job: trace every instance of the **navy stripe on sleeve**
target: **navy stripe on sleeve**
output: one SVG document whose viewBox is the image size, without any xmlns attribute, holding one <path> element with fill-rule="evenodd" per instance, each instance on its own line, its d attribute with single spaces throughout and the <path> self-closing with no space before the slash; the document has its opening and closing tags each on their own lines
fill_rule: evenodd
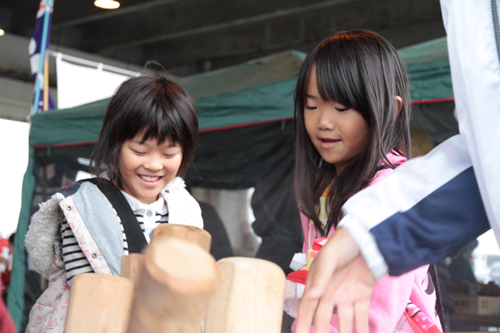
<svg viewBox="0 0 500 333">
<path fill-rule="evenodd" d="M 433 263 L 454 254 L 461 248 L 490 228 L 473 169 L 470 167 L 433 192 L 407 211 L 396 213 L 370 230 L 376 238 L 377 244 L 389 267 L 389 275 L 398 276 L 423 265 Z"/>
</svg>

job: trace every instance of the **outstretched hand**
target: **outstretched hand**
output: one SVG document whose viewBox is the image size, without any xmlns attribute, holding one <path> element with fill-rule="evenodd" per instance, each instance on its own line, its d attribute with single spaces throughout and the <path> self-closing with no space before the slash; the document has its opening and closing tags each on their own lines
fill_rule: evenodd
<svg viewBox="0 0 500 333">
<path fill-rule="evenodd" d="M 355 322 L 357 333 L 368 333 L 368 308 L 375 280 L 359 250 L 358 246 L 348 232 L 344 228 L 339 228 L 323 247 L 313 261 L 309 271 L 304 292 L 299 306 L 296 333 L 309 333 L 314 319 L 315 333 L 329 333 L 332 314 L 336 308 L 339 333 L 353 333 L 353 322 Z"/>
</svg>

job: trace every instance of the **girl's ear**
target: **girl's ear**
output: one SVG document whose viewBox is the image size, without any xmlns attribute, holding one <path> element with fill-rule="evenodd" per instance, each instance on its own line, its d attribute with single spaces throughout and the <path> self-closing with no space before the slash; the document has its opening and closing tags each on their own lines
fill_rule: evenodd
<svg viewBox="0 0 500 333">
<path fill-rule="evenodd" d="M 397 107 L 396 118 L 398 117 L 401 111 L 403 106 L 403 102 L 401 97 L 397 95 L 396 97 L 395 95 L 396 105 Z"/>
</svg>

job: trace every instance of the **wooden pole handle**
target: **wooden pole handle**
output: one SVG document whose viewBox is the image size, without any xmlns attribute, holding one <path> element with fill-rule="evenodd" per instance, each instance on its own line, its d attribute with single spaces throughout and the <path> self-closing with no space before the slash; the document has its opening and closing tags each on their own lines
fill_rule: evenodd
<svg viewBox="0 0 500 333">
<path fill-rule="evenodd" d="M 152 239 L 163 237 L 173 237 L 198 244 L 200 246 L 208 252 L 210 252 L 210 248 L 212 239 L 210 233 L 205 230 L 196 227 L 183 225 L 173 224 L 161 224 L 154 229 L 152 235 Z"/>
<path fill-rule="evenodd" d="M 250 258 L 233 257 L 221 259 L 217 263 L 219 280 L 207 306 L 205 318 L 205 333 L 252 333 L 256 332 L 275 333 L 281 332 L 285 285 L 285 275 L 281 268 L 275 264 L 265 260 Z"/>
<path fill-rule="evenodd" d="M 72 281 L 67 319 L 66 320 L 65 332 L 70 333 L 86 333 L 90 332 L 99 333 L 109 332 L 118 333 L 124 333 L 126 330 L 134 292 L 134 286 L 132 282 L 125 278 L 107 275 L 91 273 L 86 273 L 75 276 Z"/>
<path fill-rule="evenodd" d="M 140 277 L 139 284 L 135 293 L 127 333 L 140 333 L 144 332 L 155 333 L 165 332 L 190 333 L 199 333 L 206 302 L 214 287 L 216 279 L 216 273 L 215 260 L 207 251 L 195 244 L 171 237 L 153 237 L 150 245 L 146 248 L 143 268 Z"/>
<path fill-rule="evenodd" d="M 168 224 L 158 225 L 154 230 L 152 235 L 152 239 L 159 239 L 163 237 L 173 237 L 197 244 L 208 252 L 210 251 L 211 239 L 211 235 L 205 230 L 195 227 L 182 225 Z M 127 256 L 123 256 L 121 263 L 121 276 L 128 278 L 137 286 L 139 281 L 140 272 L 143 264 L 144 258 L 144 254 L 130 254 Z"/>
<path fill-rule="evenodd" d="M 121 277 L 127 278 L 133 282 L 137 288 L 139 281 L 140 273 L 142 269 L 144 258 L 144 254 L 133 253 L 126 256 L 123 256 L 121 260 Z"/>
</svg>

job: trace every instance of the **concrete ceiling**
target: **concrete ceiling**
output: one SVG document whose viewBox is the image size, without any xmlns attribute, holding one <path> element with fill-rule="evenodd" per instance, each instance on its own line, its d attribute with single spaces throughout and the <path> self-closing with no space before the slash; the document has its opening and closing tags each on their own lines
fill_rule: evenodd
<svg viewBox="0 0 500 333">
<path fill-rule="evenodd" d="M 56 0 L 52 24 L 51 44 L 63 46 L 140 66 L 150 59 L 156 60 L 178 75 L 185 75 L 223 67 L 287 49 L 295 49 L 307 52 L 315 43 L 333 29 L 351 29 L 360 28 L 374 30 L 387 38 L 398 48 L 440 37 L 445 35 L 438 0 L 121 0 L 121 8 L 112 11 L 96 8 L 91 0 Z M 39 0 L 2 0 L 0 7 L 0 27 L 10 33 L 31 38 Z"/>
</svg>

